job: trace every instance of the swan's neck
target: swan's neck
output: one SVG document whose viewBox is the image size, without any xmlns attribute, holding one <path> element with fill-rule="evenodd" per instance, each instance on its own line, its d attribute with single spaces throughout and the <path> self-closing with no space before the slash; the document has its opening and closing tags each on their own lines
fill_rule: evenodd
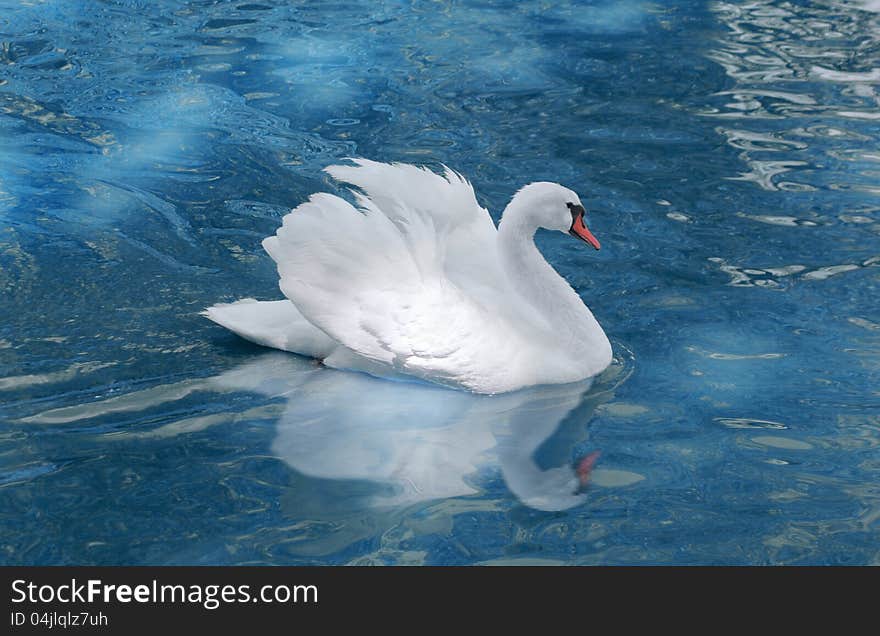
<svg viewBox="0 0 880 636">
<path fill-rule="evenodd" d="M 537 227 L 529 223 L 527 215 L 517 214 L 515 199 L 505 211 L 498 231 L 498 243 L 501 262 L 514 287 L 525 301 L 541 316 L 552 332 L 551 336 L 563 350 L 575 356 L 592 356 L 608 347 L 606 336 L 591 312 L 572 288 L 546 261 L 534 243 L 534 237 Z"/>
</svg>

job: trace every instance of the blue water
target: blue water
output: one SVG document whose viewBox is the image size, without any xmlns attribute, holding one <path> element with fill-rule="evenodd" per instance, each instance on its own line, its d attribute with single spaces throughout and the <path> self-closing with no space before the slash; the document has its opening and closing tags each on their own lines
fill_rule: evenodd
<svg viewBox="0 0 880 636">
<path fill-rule="evenodd" d="M 0 562 L 10 564 L 837 564 L 880 564 L 880 6 L 876 1 L 578 2 L 344 2 L 340 3 L 0 0 Z M 258 242 L 312 192 L 334 188 L 320 168 L 351 155 L 452 167 L 468 176 L 495 219 L 516 189 L 531 180 L 553 180 L 579 191 L 603 250 L 597 253 L 560 234 L 539 235 L 539 247 L 591 307 L 613 341 L 616 362 L 593 386 L 550 387 L 495 397 L 384 382 L 252 346 L 197 315 L 206 305 L 247 296 L 278 299 L 277 274 Z M 578 493 L 574 469 L 581 456 L 601 451 L 589 488 Z"/>
</svg>

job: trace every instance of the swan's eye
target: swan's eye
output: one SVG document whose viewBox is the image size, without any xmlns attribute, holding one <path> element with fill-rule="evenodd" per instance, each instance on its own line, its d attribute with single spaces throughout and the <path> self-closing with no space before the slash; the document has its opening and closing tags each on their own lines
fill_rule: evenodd
<svg viewBox="0 0 880 636">
<path fill-rule="evenodd" d="M 579 216 L 582 217 L 585 213 L 585 209 L 581 205 L 570 202 L 566 204 L 569 209 L 572 217 L 573 223 Z"/>
</svg>

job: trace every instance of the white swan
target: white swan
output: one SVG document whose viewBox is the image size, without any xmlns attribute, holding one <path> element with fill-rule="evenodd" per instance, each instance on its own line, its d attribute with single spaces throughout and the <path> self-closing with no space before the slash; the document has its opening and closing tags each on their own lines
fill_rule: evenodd
<svg viewBox="0 0 880 636">
<path fill-rule="evenodd" d="M 357 370 L 392 379 L 419 379 L 482 393 L 502 393 L 533 385 L 575 382 L 599 374 L 612 362 L 611 344 L 597 321 L 572 288 L 544 259 L 532 240 L 538 227 L 566 232 L 599 249 L 599 243 L 584 224 L 584 209 L 576 193 L 557 184 L 542 182 L 526 185 L 511 199 L 497 231 L 487 211 L 478 205 L 471 184 L 448 167 L 443 176 L 421 167 L 356 159 L 353 166 L 331 166 L 325 170 L 335 178 L 361 190 L 353 193 L 360 210 L 337 196 L 319 192 L 285 216 L 277 234 L 262 241 L 265 249 L 277 264 L 284 300 L 264 302 L 249 299 L 211 306 L 203 315 L 255 343 L 317 358 L 332 367 Z"/>
</svg>

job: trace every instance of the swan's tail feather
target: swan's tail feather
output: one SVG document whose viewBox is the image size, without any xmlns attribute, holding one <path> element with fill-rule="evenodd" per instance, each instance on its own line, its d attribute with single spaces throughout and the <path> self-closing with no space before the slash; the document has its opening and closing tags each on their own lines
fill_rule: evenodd
<svg viewBox="0 0 880 636">
<path fill-rule="evenodd" d="M 242 337 L 257 344 L 321 359 L 330 355 L 337 345 L 328 335 L 307 321 L 289 300 L 271 301 L 258 301 L 249 297 L 229 304 L 217 304 L 201 312 L 202 315 Z"/>
</svg>

